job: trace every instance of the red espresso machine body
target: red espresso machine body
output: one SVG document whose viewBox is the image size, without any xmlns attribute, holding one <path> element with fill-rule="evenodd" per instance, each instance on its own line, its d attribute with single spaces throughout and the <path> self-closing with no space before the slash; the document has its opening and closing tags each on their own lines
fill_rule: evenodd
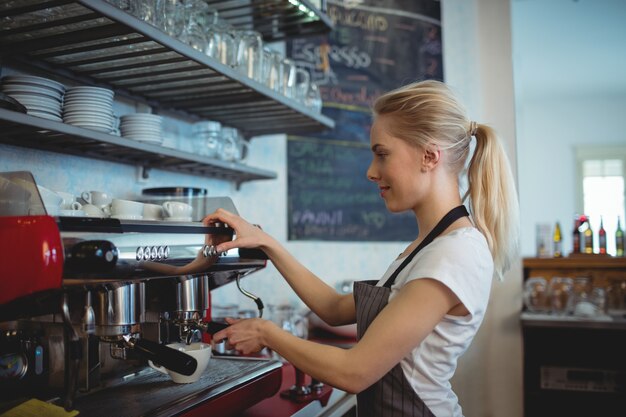
<svg viewBox="0 0 626 417">
<path fill-rule="evenodd" d="M 61 288 L 63 268 L 63 249 L 59 232 L 55 219 L 49 216 L 39 215 L 37 216 L 20 216 L 0 217 L 0 252 L 2 259 L 0 263 L 2 279 L 0 279 L 0 305 L 21 297 L 28 296 L 41 291 Z"/>
</svg>

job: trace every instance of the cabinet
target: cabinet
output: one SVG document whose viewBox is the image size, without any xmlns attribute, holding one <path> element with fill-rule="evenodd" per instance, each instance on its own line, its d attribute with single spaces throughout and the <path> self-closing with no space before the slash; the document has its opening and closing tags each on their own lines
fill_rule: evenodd
<svg viewBox="0 0 626 417">
<path fill-rule="evenodd" d="M 313 113 L 296 101 L 285 97 L 162 32 L 158 29 L 101 0 L 25 0 L 4 2 L 0 6 L 0 58 L 2 62 L 39 68 L 86 84 L 103 86 L 115 90 L 117 96 L 126 96 L 144 102 L 158 110 L 171 112 L 192 120 L 210 119 L 238 129 L 247 137 L 269 134 L 312 132 L 334 127 L 334 122 L 323 115 Z M 175 171 L 227 179 L 239 183 L 251 180 L 276 178 L 276 173 L 233 163 L 229 163 L 130 140 L 39 118 L 3 110 L 0 114 L 0 143 L 35 148 Z M 231 0 L 210 3 L 237 27 L 259 29 L 268 40 L 275 40 L 301 33 L 312 34 L 329 31 L 332 27 L 327 17 L 305 0 L 298 0 L 302 8 L 287 0 L 246 1 Z"/>
<path fill-rule="evenodd" d="M 592 416 L 622 416 L 626 407 L 626 319 L 623 314 L 599 318 L 560 317 L 547 314 L 537 314 L 524 311 L 521 315 L 524 357 L 524 415 L 535 417 L 565 415 L 575 417 Z M 609 288 L 614 287 L 614 283 L 626 280 L 626 258 L 590 255 L 555 259 L 527 258 L 523 260 L 524 279 L 541 276 L 547 279 L 557 276 L 586 276 L 591 278 L 594 285 Z"/>
</svg>

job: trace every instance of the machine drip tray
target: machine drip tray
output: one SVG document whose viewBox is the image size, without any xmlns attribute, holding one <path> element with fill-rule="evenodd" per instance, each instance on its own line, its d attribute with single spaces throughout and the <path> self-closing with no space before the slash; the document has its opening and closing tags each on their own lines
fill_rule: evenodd
<svg viewBox="0 0 626 417">
<path fill-rule="evenodd" d="M 81 396 L 76 399 L 74 408 L 80 411 L 80 415 L 97 417 L 124 416 L 132 417 L 143 416 L 168 416 L 181 414 L 204 403 L 212 403 L 214 408 L 220 408 L 220 399 L 236 395 L 238 387 L 254 387 L 253 391 L 259 398 L 250 398 L 250 392 L 245 393 L 246 401 L 238 403 L 252 402 L 249 406 L 277 392 L 281 383 L 281 362 L 274 360 L 252 358 L 214 357 L 210 359 L 207 369 L 198 381 L 190 384 L 176 384 L 166 375 L 148 368 L 128 378 L 121 384 Z M 232 398 L 229 398 L 225 403 L 232 404 Z"/>
</svg>

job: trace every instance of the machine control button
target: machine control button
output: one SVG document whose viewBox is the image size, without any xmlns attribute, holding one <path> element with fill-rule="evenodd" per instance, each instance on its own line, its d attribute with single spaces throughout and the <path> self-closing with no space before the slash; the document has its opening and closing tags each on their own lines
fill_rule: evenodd
<svg viewBox="0 0 626 417">
<path fill-rule="evenodd" d="M 157 259 L 160 260 L 164 259 L 164 254 L 165 250 L 163 246 L 159 246 L 157 249 Z"/>
<path fill-rule="evenodd" d="M 143 249 L 142 247 L 138 247 L 136 251 L 136 259 L 137 261 L 141 261 L 143 258 Z"/>
<path fill-rule="evenodd" d="M 170 258 L 169 257 L 170 253 L 170 249 L 169 246 L 165 246 L 164 249 L 164 259 Z"/>
<path fill-rule="evenodd" d="M 150 259 L 151 249 L 149 246 L 145 246 L 143 250 L 143 260 L 148 260 Z"/>
<path fill-rule="evenodd" d="M 218 255 L 216 248 L 212 245 L 205 245 L 203 249 L 203 253 L 204 257 L 209 257 Z"/>
<path fill-rule="evenodd" d="M 158 248 L 155 246 L 154 245 L 151 249 L 150 258 L 152 260 L 157 260 L 158 258 Z"/>
</svg>

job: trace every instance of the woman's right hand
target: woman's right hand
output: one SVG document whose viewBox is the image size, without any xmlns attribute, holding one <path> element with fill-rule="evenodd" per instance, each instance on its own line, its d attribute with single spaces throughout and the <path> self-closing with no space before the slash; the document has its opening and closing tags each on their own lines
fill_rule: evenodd
<svg viewBox="0 0 626 417">
<path fill-rule="evenodd" d="M 241 217 L 221 208 L 206 216 L 203 220 L 204 226 L 210 226 L 214 223 L 219 222 L 225 223 L 234 230 L 237 239 L 220 243 L 216 247 L 217 253 L 225 252 L 234 248 L 262 248 L 267 242 L 269 237 L 266 233 L 262 231 L 260 227 L 249 223 Z"/>
</svg>

